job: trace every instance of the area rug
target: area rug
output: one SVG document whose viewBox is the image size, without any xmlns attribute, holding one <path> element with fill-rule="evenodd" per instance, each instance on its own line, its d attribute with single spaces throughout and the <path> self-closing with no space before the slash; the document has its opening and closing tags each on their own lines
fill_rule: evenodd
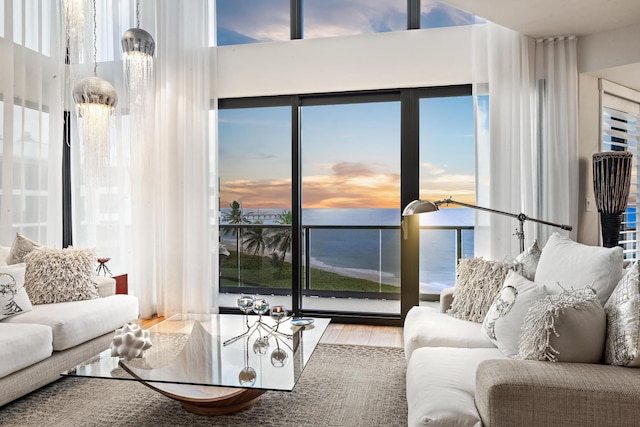
<svg viewBox="0 0 640 427">
<path fill-rule="evenodd" d="M 0 426 L 53 426 L 60 427 L 93 426 L 270 426 L 276 427 L 321 426 L 347 427 L 364 426 L 407 426 L 407 409 L 405 389 L 406 363 L 402 349 L 397 348 L 320 344 L 313 354 L 293 392 L 268 392 L 262 395 L 256 404 L 249 408 L 231 415 L 214 417 L 203 417 L 186 412 L 179 403 L 133 381 L 124 381 L 65 377 L 26 396 L 0 408 Z"/>
</svg>

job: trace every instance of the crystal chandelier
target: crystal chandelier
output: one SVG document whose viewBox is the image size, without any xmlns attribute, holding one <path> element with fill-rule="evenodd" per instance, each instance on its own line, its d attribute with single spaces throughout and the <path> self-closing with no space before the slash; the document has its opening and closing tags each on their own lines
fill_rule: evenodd
<svg viewBox="0 0 640 427">
<path fill-rule="evenodd" d="M 86 0 L 63 0 L 63 10 L 65 34 L 69 43 L 68 46 L 68 55 L 75 61 L 77 60 L 84 40 L 83 34 L 85 19 L 84 13 Z"/>
<path fill-rule="evenodd" d="M 105 176 L 109 161 L 110 147 L 110 118 L 114 113 L 118 98 L 114 87 L 107 81 L 97 76 L 96 4 L 94 0 L 93 5 L 94 67 L 93 76 L 87 77 L 78 82 L 73 89 L 73 99 L 76 105 L 76 113 L 78 118 L 82 118 L 82 135 L 84 151 L 85 170 L 89 178 L 97 179 Z"/>
<path fill-rule="evenodd" d="M 132 123 L 138 122 L 136 119 L 142 119 L 146 111 L 147 103 L 150 98 L 150 84 L 153 77 L 153 57 L 155 46 L 154 38 L 146 31 L 140 28 L 139 7 L 139 0 L 136 0 L 136 28 L 131 28 L 126 31 L 122 37 L 121 41 L 123 52 L 123 65 L 124 79 L 129 93 L 132 118 Z"/>
</svg>

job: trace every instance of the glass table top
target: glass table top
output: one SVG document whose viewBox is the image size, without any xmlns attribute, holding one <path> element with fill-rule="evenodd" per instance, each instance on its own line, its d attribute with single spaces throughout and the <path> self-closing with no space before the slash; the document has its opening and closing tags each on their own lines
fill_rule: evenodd
<svg viewBox="0 0 640 427">
<path fill-rule="evenodd" d="M 178 314 L 148 329 L 152 345 L 141 358 L 126 359 L 112 356 L 108 349 L 61 375 L 68 376 L 102 378 L 164 383 L 233 387 L 292 391 L 331 319 L 313 318 L 310 324 L 296 325 L 296 319 L 285 319 L 278 324 L 269 316 L 258 316 L 202 314 Z"/>
</svg>

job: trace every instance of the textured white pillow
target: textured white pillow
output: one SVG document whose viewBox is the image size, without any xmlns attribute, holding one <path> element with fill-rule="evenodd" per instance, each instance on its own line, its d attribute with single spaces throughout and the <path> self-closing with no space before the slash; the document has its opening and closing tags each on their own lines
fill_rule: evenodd
<svg viewBox="0 0 640 427">
<path fill-rule="evenodd" d="M 0 319 L 30 311 L 32 310 L 32 305 L 24 287 L 25 277 L 25 264 L 22 263 L 9 266 L 0 266 Z"/>
<path fill-rule="evenodd" d="M 35 249 L 42 246 L 19 233 L 16 233 L 16 237 L 10 249 L 9 255 L 6 259 L 6 262 L 8 265 L 21 263 L 25 262 L 24 257 L 29 253 Z"/>
<path fill-rule="evenodd" d="M 514 263 L 520 264 L 520 272 L 522 276 L 530 280 L 534 281 L 537 267 L 542 252 L 540 248 L 537 240 L 534 240 L 533 244 L 514 259 Z"/>
<path fill-rule="evenodd" d="M 595 291 L 600 303 L 604 306 L 616 285 L 624 274 L 623 265 L 623 251 L 621 247 L 609 248 L 590 246 L 578 243 L 555 232 L 549 239 L 542 252 L 537 268 L 535 278 L 536 282 L 544 284 L 549 288 L 552 293 L 559 293 L 566 289 L 574 289 L 589 287 Z"/>
<path fill-rule="evenodd" d="M 607 316 L 607 330 L 605 348 L 605 363 L 613 365 L 632 367 L 640 367 L 640 263 L 636 262 L 618 284 L 604 308 Z"/>
<path fill-rule="evenodd" d="M 497 347 L 507 356 L 514 357 L 518 354 L 518 343 L 524 318 L 530 306 L 536 301 L 548 295 L 547 287 L 535 283 L 523 277 L 516 272 L 510 271 L 507 276 L 504 285 L 491 306 L 484 320 L 482 330 Z"/>
<path fill-rule="evenodd" d="M 509 271 L 517 268 L 516 264 L 509 262 L 488 261 L 481 258 L 468 258 L 460 260 L 457 270 L 457 276 L 451 308 L 446 312 L 452 316 L 462 320 L 473 321 L 479 323 L 483 321 L 495 297 L 500 290 Z"/>
<path fill-rule="evenodd" d="M 72 248 L 62 249 L 43 248 L 30 252 L 25 258 L 26 264 L 25 287 L 33 304 L 44 304 L 92 299 L 100 297 L 97 288 L 92 279 L 95 273 L 94 269 L 97 261 L 95 249 L 76 249 Z"/>
<path fill-rule="evenodd" d="M 8 258 L 10 253 L 11 247 L 5 246 L 0 246 L 0 266 L 5 266 L 9 264 L 7 264 L 7 260 Z"/>
<path fill-rule="evenodd" d="M 606 315 L 593 290 L 586 287 L 574 290 L 568 290 L 558 294 L 550 295 L 534 303 L 527 312 L 520 337 L 518 358 L 532 360 L 547 360 L 555 362 L 600 363 L 602 356 L 606 332 Z"/>
</svg>

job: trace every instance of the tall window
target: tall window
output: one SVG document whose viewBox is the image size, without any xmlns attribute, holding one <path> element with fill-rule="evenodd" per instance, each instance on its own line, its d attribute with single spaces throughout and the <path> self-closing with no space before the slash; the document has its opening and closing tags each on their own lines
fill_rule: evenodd
<svg viewBox="0 0 640 427">
<path fill-rule="evenodd" d="M 639 237 L 637 231 L 637 218 L 639 179 L 638 169 L 640 166 L 638 154 L 638 140 L 640 136 L 640 93 L 604 80 L 600 80 L 602 92 L 602 120 L 601 124 L 602 134 L 602 151 L 628 151 L 633 153 L 631 185 L 627 209 L 623 214 L 621 232 L 619 243 L 623 248 L 626 259 L 638 260 L 638 245 Z"/>
<path fill-rule="evenodd" d="M 473 15 L 436 0 L 421 0 L 420 5 L 420 13 L 408 10 L 408 2 L 404 0 L 297 0 L 296 5 L 302 11 L 298 15 L 290 10 L 290 0 L 216 0 L 217 45 L 222 46 L 227 45 L 290 40 L 292 34 L 294 39 L 301 37 L 306 39 L 387 32 L 407 30 L 408 21 L 419 22 L 420 28 L 435 28 L 468 25 L 477 22 Z M 409 13 L 416 14 L 408 19 Z"/>
<path fill-rule="evenodd" d="M 290 0 L 216 0 L 217 40 L 217 46 L 290 40 L 290 12 L 289 8 Z"/>
<path fill-rule="evenodd" d="M 329 0 L 303 0 L 304 5 L 303 10 L 303 29 L 304 38 L 314 38 L 340 36 L 381 32 L 400 31 L 406 29 L 407 15 L 407 1 L 400 2 L 393 0 L 379 0 L 374 2 Z"/>
<path fill-rule="evenodd" d="M 400 204 L 408 195 L 402 193 L 401 183 L 421 180 L 422 198 L 458 196 L 460 201 L 475 202 L 475 163 L 473 102 L 467 85 L 448 88 L 429 88 L 406 91 L 382 91 L 284 97 L 220 100 L 219 107 L 220 236 L 223 249 L 221 258 L 220 307 L 235 307 L 237 294 L 245 292 L 271 295 L 270 301 L 297 307 L 307 313 L 338 313 L 344 316 L 398 317 L 410 298 L 416 303 L 419 295 L 412 297 L 403 288 L 403 253 Z M 442 214 L 447 220 L 424 226 L 421 233 L 423 282 L 421 292 L 437 299 L 440 289 L 454 282 L 457 256 L 471 256 L 473 252 L 473 224 L 463 210 L 450 209 Z M 402 168 L 403 155 L 420 151 L 421 169 L 414 162 Z M 420 111 L 418 123 L 409 104 L 419 96 L 425 97 L 416 105 Z M 294 205 L 298 192 L 301 206 Z"/>
<path fill-rule="evenodd" d="M 219 140 L 218 144 L 220 191 L 220 234 L 222 254 L 220 258 L 220 293 L 228 292 L 277 293 L 290 295 L 292 283 L 291 261 L 291 107 L 263 107 L 254 108 L 223 109 L 218 112 Z M 230 303 L 222 297 L 222 305 L 235 304 L 233 297 Z"/>
<path fill-rule="evenodd" d="M 475 136 L 473 96 L 465 96 L 424 98 L 420 100 L 420 199 L 435 201 L 450 198 L 475 205 Z M 430 295 L 439 294 L 441 290 L 454 285 L 456 276 L 456 265 L 459 257 L 473 257 L 473 235 L 474 215 L 472 209 L 444 205 L 440 211 L 421 216 L 420 288 L 421 294 Z M 437 246 L 438 250 L 427 250 L 429 249 Z"/>
</svg>

